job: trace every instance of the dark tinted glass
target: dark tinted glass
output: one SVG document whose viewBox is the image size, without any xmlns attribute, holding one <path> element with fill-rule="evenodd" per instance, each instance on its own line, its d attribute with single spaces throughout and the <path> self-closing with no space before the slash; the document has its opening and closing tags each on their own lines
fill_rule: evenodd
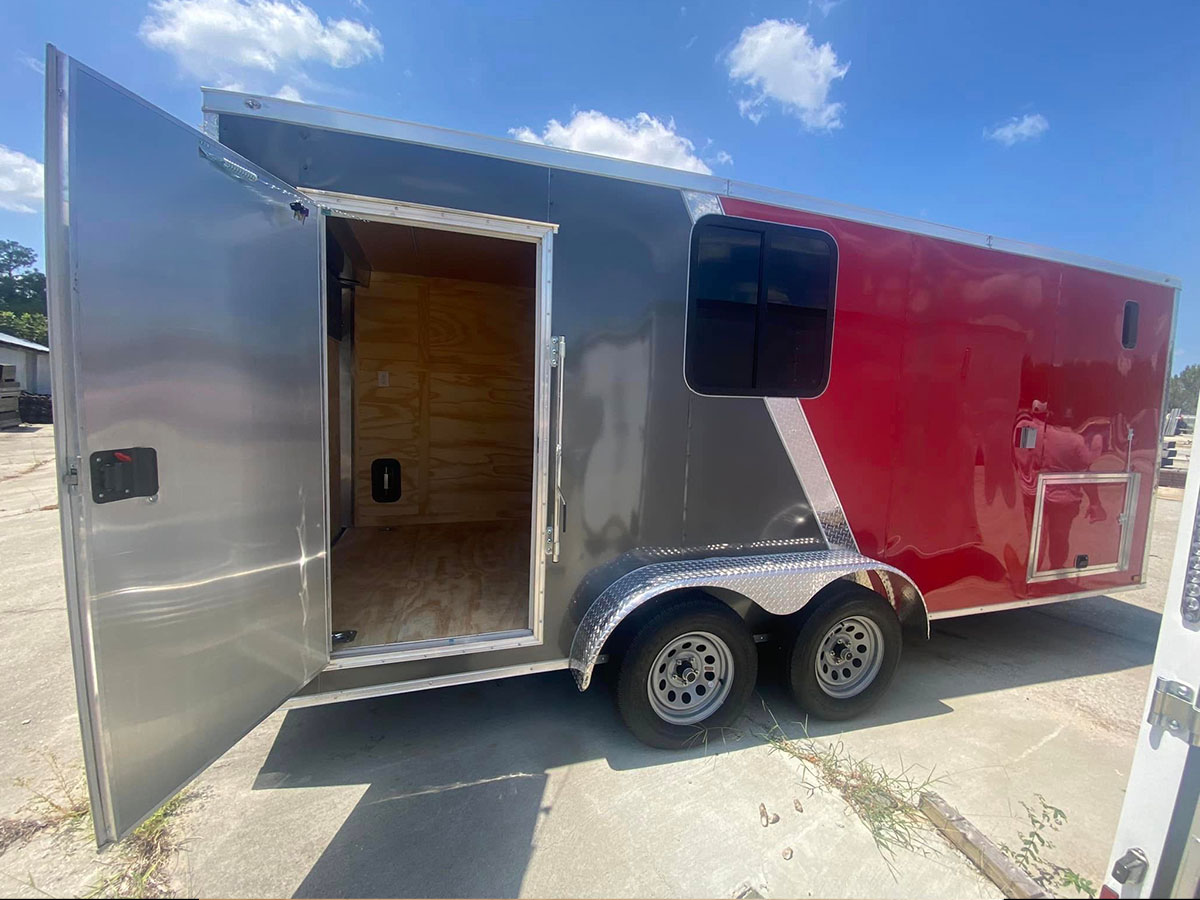
<svg viewBox="0 0 1200 900">
<path fill-rule="evenodd" d="M 1140 307 L 1136 301 L 1126 301 L 1124 307 L 1122 338 L 1123 347 L 1130 349 L 1135 348 L 1138 338 L 1138 331 Z"/>
<path fill-rule="evenodd" d="M 718 226 L 701 226 L 697 230 L 691 278 L 692 306 L 688 337 L 689 379 L 700 390 L 727 393 L 749 393 L 753 387 L 756 326 L 762 234 L 757 232 Z"/>
<path fill-rule="evenodd" d="M 686 370 L 691 388 L 706 394 L 811 397 L 821 393 L 828 378 L 836 266 L 836 245 L 828 234 L 810 229 L 713 216 L 700 221 L 694 231 L 689 295 Z"/>
<path fill-rule="evenodd" d="M 764 266 L 766 311 L 760 335 L 756 385 L 760 393 L 811 396 L 822 389 L 827 369 L 826 349 L 829 305 L 832 285 L 831 266 L 832 244 L 807 232 L 789 229 L 770 233 Z"/>
</svg>

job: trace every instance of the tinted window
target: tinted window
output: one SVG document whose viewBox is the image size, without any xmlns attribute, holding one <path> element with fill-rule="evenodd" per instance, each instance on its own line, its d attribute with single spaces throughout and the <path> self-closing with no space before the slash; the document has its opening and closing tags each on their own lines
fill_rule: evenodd
<svg viewBox="0 0 1200 900">
<path fill-rule="evenodd" d="M 1125 348 L 1132 349 L 1136 346 L 1138 335 L 1139 316 L 1140 310 L 1137 301 L 1126 301 L 1124 305 L 1124 311 L 1122 335 L 1122 343 Z"/>
<path fill-rule="evenodd" d="M 694 228 L 689 286 L 686 373 L 691 388 L 705 394 L 812 397 L 822 392 L 828 377 L 836 267 L 836 247 L 830 235 L 815 230 L 707 215 Z"/>
</svg>

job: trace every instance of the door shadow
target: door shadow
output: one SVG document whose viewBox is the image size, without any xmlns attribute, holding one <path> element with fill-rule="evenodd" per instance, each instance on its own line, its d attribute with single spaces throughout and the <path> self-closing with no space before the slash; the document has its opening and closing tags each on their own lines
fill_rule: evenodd
<svg viewBox="0 0 1200 900">
<path fill-rule="evenodd" d="M 545 790 L 551 770 L 599 759 L 615 770 L 668 765 L 683 759 L 733 752 L 761 744 L 774 722 L 795 724 L 805 717 L 780 686 L 780 654 L 764 651 L 759 693 L 736 735 L 725 735 L 688 751 L 668 752 L 642 746 L 623 728 L 604 677 L 581 696 L 565 671 L 289 711 L 253 786 L 256 790 L 366 783 L 368 789 L 296 891 L 295 897 L 414 897 L 517 896 L 529 861 L 538 820 L 552 809 L 555 800 Z M 894 686 L 875 711 L 851 722 L 807 724 L 814 737 L 950 713 L 946 699 L 1148 665 L 1152 660 L 1160 615 L 1110 597 L 935 623 L 931 641 L 909 641 Z M 587 822 L 577 822 L 580 833 L 578 866 L 587 866 Z M 595 815 L 620 815 L 620 810 L 596 809 Z"/>
</svg>

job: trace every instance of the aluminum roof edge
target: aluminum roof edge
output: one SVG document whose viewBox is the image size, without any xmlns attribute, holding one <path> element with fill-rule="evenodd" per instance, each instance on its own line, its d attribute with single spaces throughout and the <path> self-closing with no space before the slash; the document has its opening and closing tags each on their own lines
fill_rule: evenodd
<svg viewBox="0 0 1200 900">
<path fill-rule="evenodd" d="M 536 143 L 488 136 L 277 98 L 212 88 L 202 88 L 202 113 L 235 115 L 400 141 L 660 186 L 720 195 L 854 221 L 1030 257 L 1039 258 L 1179 289 L 1182 283 L 1177 277 L 1076 253 L 919 220 L 900 215 L 866 209 L 778 189 L 738 182 L 715 176 L 554 147 Z"/>
</svg>

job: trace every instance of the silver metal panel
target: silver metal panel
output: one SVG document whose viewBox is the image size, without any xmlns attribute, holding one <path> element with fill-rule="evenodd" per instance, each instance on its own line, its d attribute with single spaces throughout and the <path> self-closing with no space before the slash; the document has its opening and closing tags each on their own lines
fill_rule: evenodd
<svg viewBox="0 0 1200 900">
<path fill-rule="evenodd" d="M 591 604 L 577 629 L 571 651 L 571 667 L 581 690 L 587 689 L 595 662 L 608 638 L 623 619 L 636 608 L 660 594 L 683 588 L 719 587 L 744 595 L 772 614 L 785 615 L 800 609 L 823 587 L 838 578 L 869 573 L 892 577 L 881 578 L 887 594 L 899 594 L 892 602 L 923 605 L 924 601 L 915 585 L 900 571 L 852 551 L 837 549 L 809 552 L 740 557 L 705 558 L 655 563 L 630 572 L 613 583 Z M 870 584 L 865 577 L 859 582 Z"/>
<path fill-rule="evenodd" d="M 800 401 L 788 398 L 763 398 L 766 406 L 828 545 L 832 549 L 842 549 L 858 552 L 857 542 L 849 526 L 839 498 L 804 412 Z"/>
<path fill-rule="evenodd" d="M 681 193 L 690 216 L 692 222 L 694 223 L 704 215 L 723 215 L 724 211 L 719 196 L 709 193 L 701 193 L 684 189 Z"/>
<path fill-rule="evenodd" d="M 1034 258 L 1045 259 L 1157 284 L 1180 287 L 1178 277 L 1060 250 L 897 215 L 860 208 L 791 192 L 742 183 L 719 177 L 536 144 L 469 133 L 281 99 L 210 88 L 203 89 L 203 112 L 227 115 L 243 116 L 382 138 L 655 185 L 699 193 L 727 196 L 848 220 Z"/>
<path fill-rule="evenodd" d="M 1112 473 L 1042 473 L 1038 476 L 1028 559 L 1027 582 L 1031 583 L 1089 576 L 1123 571 L 1129 568 L 1136 515 L 1138 492 L 1141 474 L 1132 472 Z M 1113 563 L 1078 569 L 1073 567 L 1045 570 L 1037 569 L 1039 549 L 1044 522 L 1045 494 L 1047 488 L 1056 485 L 1079 485 L 1084 484 L 1126 484 L 1124 507 L 1119 519 L 1121 529 L 1117 560 Z"/>
<path fill-rule="evenodd" d="M 213 141 L 52 49 L 47 66 L 50 299 L 58 362 L 55 379 L 60 471 L 78 468 L 78 486 L 61 488 L 66 579 L 86 759 L 98 840 L 105 844 L 126 833 L 322 669 L 327 661 L 324 408 L 323 362 L 324 340 L 318 223 L 297 218 L 288 204 L 312 202 Z M 94 451 L 137 446 L 157 449 L 160 489 L 157 496 L 95 505 L 86 459 Z"/>
</svg>

